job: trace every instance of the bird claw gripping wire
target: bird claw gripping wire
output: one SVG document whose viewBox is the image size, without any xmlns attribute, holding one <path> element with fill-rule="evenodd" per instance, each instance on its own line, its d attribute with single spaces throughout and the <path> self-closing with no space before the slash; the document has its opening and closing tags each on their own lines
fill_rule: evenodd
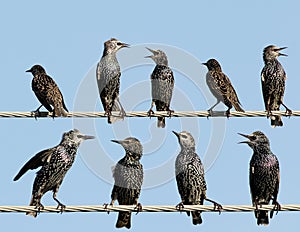
<svg viewBox="0 0 300 232">
<path fill-rule="evenodd" d="M 34 208 L 37 210 L 37 214 L 40 214 L 41 212 L 44 208 L 44 206 L 40 203 Z"/>
<path fill-rule="evenodd" d="M 64 204 L 59 203 L 56 209 L 58 210 L 59 208 L 59 211 L 61 214 L 65 211 L 66 207 Z"/>
<path fill-rule="evenodd" d="M 176 209 L 180 211 L 181 214 L 182 210 L 183 212 L 184 206 L 183 202 L 180 202 L 180 203 L 176 205 Z"/>
<path fill-rule="evenodd" d="M 171 118 L 172 117 L 172 113 L 174 113 L 174 110 L 168 109 L 168 117 Z"/>
<path fill-rule="evenodd" d="M 276 216 L 281 209 L 281 205 L 276 201 L 272 203 L 274 204 L 274 206 L 270 213 L 270 218 L 274 217 L 273 216 L 274 211 L 276 211 Z"/>
<path fill-rule="evenodd" d="M 148 117 L 150 117 L 151 120 L 151 116 L 155 113 L 154 112 L 151 108 L 147 113 Z"/>
<path fill-rule="evenodd" d="M 135 207 L 134 209 L 137 211 L 136 215 L 140 212 L 142 212 L 142 206 L 139 202 Z"/>
<path fill-rule="evenodd" d="M 107 213 L 108 214 L 110 213 L 110 209 L 109 211 L 108 206 L 113 207 L 113 204 L 111 203 L 109 204 L 105 203 L 103 204 L 104 208 L 104 209 Z"/>
</svg>

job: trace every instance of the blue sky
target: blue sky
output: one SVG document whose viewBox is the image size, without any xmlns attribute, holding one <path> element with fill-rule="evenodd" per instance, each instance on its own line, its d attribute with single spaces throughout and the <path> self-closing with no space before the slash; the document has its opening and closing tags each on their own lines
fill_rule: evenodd
<svg viewBox="0 0 300 232">
<path fill-rule="evenodd" d="M 287 73 L 285 103 L 293 110 L 299 110 L 298 90 L 299 82 L 298 76 L 299 32 L 299 1 L 193 1 L 176 4 L 172 1 L 118 1 L 110 2 L 88 1 L 81 3 L 55 0 L 50 2 L 32 1 L 0 3 L 1 35 L 0 51 L 2 84 L 0 88 L 1 111 L 31 111 L 40 106 L 31 89 L 31 75 L 24 71 L 37 63 L 43 65 L 48 73 L 59 85 L 69 110 L 102 111 L 97 93 L 95 77 L 95 66 L 102 54 L 104 41 L 114 37 L 132 45 L 132 48 L 121 50 L 118 55 L 123 72 L 121 79 L 121 100 L 126 111 L 147 111 L 150 106 L 150 92 L 149 79 L 154 66 L 153 62 L 143 59 L 149 52 L 143 46 L 165 49 L 175 73 L 175 93 L 171 105 L 174 110 L 207 110 L 214 101 L 203 82 L 207 69 L 199 64 L 211 58 L 219 59 L 224 72 L 230 77 L 245 110 L 263 110 L 260 81 L 260 72 L 263 66 L 262 49 L 269 44 L 288 47 L 285 52 L 289 56 L 279 58 Z M 112 126 L 107 124 L 105 119 L 38 119 L 1 119 L 2 161 L 0 165 L 0 205 L 28 205 L 35 171 L 28 172 L 17 183 L 11 180 L 28 159 L 39 151 L 56 145 L 60 140 L 62 133 L 76 126 L 84 133 L 92 133 L 97 139 L 83 143 L 74 165 L 67 175 L 58 194 L 58 198 L 67 205 L 94 205 L 109 202 L 112 187 L 111 166 L 124 155 L 123 149 L 116 144 L 110 143 L 110 139 L 122 139 L 129 136 L 138 137 L 143 144 L 145 152 L 142 161 L 146 174 L 144 187 L 139 201 L 145 205 L 176 205 L 180 200 L 173 174 L 174 160 L 179 150 L 176 137 L 170 131 L 190 130 L 197 143 L 197 151 L 206 166 L 207 196 L 223 204 L 251 204 L 248 182 L 248 167 L 252 152 L 248 146 L 236 144 L 242 140 L 236 133 L 249 133 L 260 129 L 270 138 L 272 150 L 280 160 L 281 176 L 279 203 L 284 204 L 299 204 L 298 165 L 300 159 L 298 151 L 299 118 L 283 118 L 285 127 L 273 129 L 266 118 L 233 118 L 229 119 L 183 118 L 167 119 L 167 126 L 164 130 L 156 128 L 156 118 L 131 118 Z M 179 213 L 142 213 L 132 218 L 132 231 L 163 231 L 167 230 L 204 231 L 222 230 L 227 231 L 258 231 L 253 213 L 203 213 L 203 225 L 193 226 L 189 217 Z M 13 231 L 42 229 L 46 232 L 54 229 L 78 231 L 114 231 L 117 214 L 88 213 L 42 214 L 36 219 L 13 213 L 0 215 L 1 228 Z M 295 230 L 299 216 L 297 212 L 281 212 L 270 221 L 269 227 L 258 228 L 263 231 L 281 231 L 285 229 Z M 49 192 L 42 199 L 43 205 L 56 205 Z"/>
</svg>

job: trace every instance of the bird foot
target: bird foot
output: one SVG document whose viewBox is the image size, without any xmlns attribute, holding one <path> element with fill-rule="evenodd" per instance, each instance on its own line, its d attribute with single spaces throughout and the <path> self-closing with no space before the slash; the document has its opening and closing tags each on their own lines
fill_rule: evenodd
<svg viewBox="0 0 300 232">
<path fill-rule="evenodd" d="M 66 206 L 64 204 L 60 203 L 58 203 L 58 205 L 56 209 L 60 209 L 59 213 L 60 211 L 61 215 L 65 210 Z"/>
<path fill-rule="evenodd" d="M 272 117 L 272 112 L 269 110 L 267 110 L 267 117 L 268 119 L 271 115 Z"/>
<path fill-rule="evenodd" d="M 104 114 L 104 116 L 111 116 L 112 115 L 111 111 L 107 109 Z"/>
<path fill-rule="evenodd" d="M 221 214 L 221 210 L 223 209 L 222 205 L 218 203 L 217 202 L 206 198 L 205 200 L 210 202 L 213 203 L 214 207 L 214 211 L 219 211 L 219 216 Z"/>
<path fill-rule="evenodd" d="M 44 206 L 40 203 L 37 205 L 36 205 L 35 209 L 37 210 L 37 214 L 41 214 L 40 213 L 44 208 Z"/>
<path fill-rule="evenodd" d="M 209 119 L 209 117 L 213 116 L 213 112 L 211 108 L 207 110 L 208 114 L 207 119 Z"/>
<path fill-rule="evenodd" d="M 142 212 L 142 206 L 139 202 L 135 207 L 134 209 L 137 210 L 136 216 L 139 212 Z"/>
<path fill-rule="evenodd" d="M 286 107 L 285 115 L 289 117 L 292 115 L 292 110 L 291 110 L 287 108 Z"/>
<path fill-rule="evenodd" d="M 271 209 L 270 218 L 274 217 L 273 216 L 273 214 L 276 210 L 276 216 L 281 209 L 281 205 L 276 201 L 272 203 L 274 204 L 274 206 L 272 210 Z"/>
<path fill-rule="evenodd" d="M 34 117 L 36 121 L 38 117 L 41 117 L 41 111 L 40 113 L 39 109 L 38 109 L 34 111 L 31 111 L 31 116 L 35 116 Z"/>
<path fill-rule="evenodd" d="M 155 112 L 151 109 L 147 112 L 147 116 L 150 117 L 151 120 L 151 117 L 154 113 Z"/>
<path fill-rule="evenodd" d="M 229 108 L 226 112 L 226 117 L 229 118 L 230 116 L 230 110 Z"/>
<path fill-rule="evenodd" d="M 168 117 L 171 118 L 172 114 L 173 112 L 174 114 L 174 110 L 168 109 L 167 113 L 168 111 Z"/>
<path fill-rule="evenodd" d="M 184 206 L 183 202 L 180 202 L 180 203 L 176 205 L 176 209 L 180 211 L 181 213 L 183 211 L 184 207 Z"/>
<path fill-rule="evenodd" d="M 108 215 L 110 212 L 108 208 L 107 209 L 108 206 L 113 207 L 113 205 L 111 202 L 110 204 L 104 203 L 103 205 L 105 210 L 106 210 Z"/>
</svg>

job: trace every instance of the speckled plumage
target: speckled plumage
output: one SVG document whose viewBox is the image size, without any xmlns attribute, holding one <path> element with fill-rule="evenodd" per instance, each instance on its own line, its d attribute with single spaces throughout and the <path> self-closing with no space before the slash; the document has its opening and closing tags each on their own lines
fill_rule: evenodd
<svg viewBox="0 0 300 232">
<path fill-rule="evenodd" d="M 244 112 L 245 111 L 241 108 L 241 104 L 238 98 L 235 90 L 228 77 L 223 73 L 220 65 L 218 61 L 214 59 L 210 59 L 205 63 L 202 64 L 208 67 L 208 72 L 206 76 L 206 82 L 211 92 L 217 100 L 217 103 L 212 106 L 209 110 L 210 112 L 217 105 L 221 102 L 222 102 L 229 108 L 226 112 L 227 116 L 231 115 L 230 114 L 230 110 L 233 106 L 234 107 L 236 111 Z"/>
<path fill-rule="evenodd" d="M 195 150 L 195 143 L 194 139 L 190 133 L 185 131 L 178 133 L 174 131 L 172 132 L 177 136 L 181 149 L 181 150 L 176 159 L 175 164 L 175 172 L 177 185 L 179 193 L 181 197 L 181 203 L 177 204 L 179 208 L 184 207 L 184 205 L 203 205 L 204 200 L 206 200 L 213 203 L 215 207 L 220 211 L 222 208 L 222 206 L 214 201 L 207 198 L 206 193 L 207 188 L 206 183 L 204 176 L 204 168 L 200 158 L 197 154 Z M 194 225 L 202 224 L 201 211 L 192 211 L 192 221 Z M 186 213 L 190 216 L 190 211 Z"/>
<path fill-rule="evenodd" d="M 101 60 L 97 63 L 96 75 L 97 81 L 100 97 L 104 110 L 108 117 L 108 123 L 113 123 L 119 119 L 123 119 L 125 115 L 125 112 L 119 100 L 120 80 L 121 73 L 119 64 L 116 56 L 116 52 L 120 49 L 124 47 L 128 47 L 129 45 L 121 42 L 114 38 L 112 38 L 104 43 L 104 49 L 103 54 Z M 119 117 L 113 116 L 111 114 L 112 111 L 119 111 Z"/>
<path fill-rule="evenodd" d="M 173 92 L 174 86 L 174 77 L 173 73 L 171 69 L 168 65 L 168 60 L 166 55 L 163 51 L 159 50 L 154 50 L 147 48 L 147 49 L 154 54 L 146 57 L 152 59 L 156 64 L 156 65 L 151 75 L 151 84 L 152 102 L 151 107 L 148 113 L 150 117 L 153 112 L 152 109 L 155 104 L 157 111 L 169 111 L 169 116 L 173 112 L 170 108 L 170 104 Z M 164 128 L 165 126 L 165 117 L 158 117 L 157 127 Z"/>
<path fill-rule="evenodd" d="M 58 116 L 67 116 L 68 109 L 67 108 L 64 102 L 63 96 L 60 90 L 55 82 L 51 77 L 47 75 L 45 69 L 40 65 L 35 65 L 30 69 L 25 72 L 31 72 L 33 76 L 32 83 L 32 89 L 38 99 L 42 105 L 35 112 L 35 113 L 39 114 L 39 110 L 43 105 L 49 112 L 53 112 L 53 117 Z M 51 106 L 53 106 L 53 110 Z"/>
<path fill-rule="evenodd" d="M 130 137 L 123 140 L 111 140 L 121 145 L 122 145 L 126 152 L 124 157 L 120 160 L 118 162 L 114 168 L 113 172 L 113 176 L 115 181 L 111 196 L 111 204 L 112 206 L 117 199 L 120 205 L 135 205 L 140 208 L 141 206 L 138 201 L 140 194 L 143 181 L 143 167 L 140 161 L 143 154 L 143 148 L 139 140 L 132 137 Z M 119 212 L 118 219 L 116 225 L 117 228 L 125 227 L 129 229 L 131 226 L 131 213 L 127 212 Z"/>
<path fill-rule="evenodd" d="M 249 139 L 249 140 L 240 143 L 247 143 L 253 150 L 253 154 L 250 163 L 249 174 L 250 188 L 252 200 L 253 205 L 257 207 L 262 204 L 269 204 L 270 201 L 273 200 L 274 208 L 280 208 L 277 198 L 279 189 L 280 175 L 279 163 L 277 158 L 272 152 L 270 148 L 270 144 L 268 139 L 261 131 L 257 131 L 249 135 L 239 134 Z M 269 225 L 268 211 L 256 210 L 255 215 L 258 225 Z M 271 219 L 274 212 L 271 210 Z"/>
<path fill-rule="evenodd" d="M 60 144 L 52 148 L 44 150 L 38 153 L 33 157 L 24 165 L 16 176 L 15 175 L 14 181 L 18 180 L 18 179 L 30 169 L 35 169 L 41 166 L 41 169 L 37 172 L 36 177 L 34 181 L 32 192 L 32 196 L 30 206 L 36 206 L 36 208 L 40 210 L 43 206 L 40 201 L 42 197 L 45 193 L 49 191 L 53 191 L 53 199 L 57 202 L 62 211 L 66 207 L 57 200 L 56 195 L 67 171 L 70 169 L 75 159 L 78 147 L 83 140 L 95 138 L 92 136 L 83 135 L 76 129 L 70 131 L 63 134 Z M 35 217 L 38 216 L 36 212 L 26 213 Z"/>
<path fill-rule="evenodd" d="M 279 111 L 281 103 L 285 107 L 288 113 L 292 112 L 284 105 L 283 100 L 284 95 L 285 87 L 286 74 L 284 69 L 280 63 L 277 59 L 279 56 L 287 56 L 279 52 L 287 47 L 280 48 L 273 45 L 265 47 L 263 53 L 263 58 L 265 65 L 261 72 L 261 80 L 263 97 L 266 111 L 268 112 L 268 117 L 271 116 L 271 126 L 274 127 L 279 126 L 283 126 L 283 123 L 281 119 L 281 116 L 277 116 L 273 115 L 271 111 Z"/>
</svg>

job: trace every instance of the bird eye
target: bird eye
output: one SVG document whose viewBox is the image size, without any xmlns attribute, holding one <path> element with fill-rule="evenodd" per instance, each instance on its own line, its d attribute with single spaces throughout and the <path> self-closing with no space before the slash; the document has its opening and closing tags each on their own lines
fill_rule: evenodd
<svg viewBox="0 0 300 232">
<path fill-rule="evenodd" d="M 185 139 L 188 137 L 185 135 L 181 135 L 182 138 Z"/>
<path fill-rule="evenodd" d="M 119 42 L 118 41 L 117 45 L 120 46 L 123 44 Z"/>
<path fill-rule="evenodd" d="M 258 138 L 255 136 L 251 136 L 250 140 L 251 139 L 252 140 L 256 140 Z"/>
</svg>

